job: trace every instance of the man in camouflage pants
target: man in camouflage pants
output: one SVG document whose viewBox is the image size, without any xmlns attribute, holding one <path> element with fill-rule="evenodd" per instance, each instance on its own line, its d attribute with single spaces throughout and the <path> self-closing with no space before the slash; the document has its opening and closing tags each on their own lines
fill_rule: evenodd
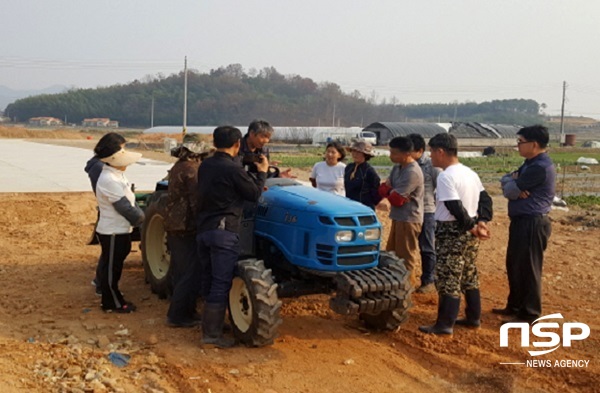
<svg viewBox="0 0 600 393">
<path fill-rule="evenodd" d="M 434 325 L 418 327 L 420 331 L 433 334 L 452 334 L 454 324 L 475 327 L 480 327 L 481 307 L 477 269 L 475 263 L 480 239 L 489 239 L 489 231 L 486 223 L 492 219 L 492 200 L 484 189 L 479 177 L 474 171 L 460 163 L 457 156 L 458 146 L 456 138 L 452 134 L 442 133 L 431 138 L 429 142 L 432 164 L 444 170 L 438 177 L 435 218 L 437 224 L 435 236 L 436 240 L 436 286 L 439 294 L 438 315 Z M 465 293 L 466 305 L 466 319 L 456 320 L 459 311 L 461 292 Z"/>
</svg>

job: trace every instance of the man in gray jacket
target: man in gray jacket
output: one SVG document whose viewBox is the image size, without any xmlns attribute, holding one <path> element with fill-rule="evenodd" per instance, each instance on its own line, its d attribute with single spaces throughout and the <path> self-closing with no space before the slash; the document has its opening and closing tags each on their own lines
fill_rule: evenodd
<svg viewBox="0 0 600 393">
<path fill-rule="evenodd" d="M 388 179 L 379 188 L 380 196 L 387 198 L 391 206 L 390 216 L 392 223 L 386 249 L 388 251 L 395 251 L 396 255 L 404 260 L 406 268 L 411 272 L 411 284 L 414 284 L 415 278 L 414 271 L 419 258 L 418 238 L 421 231 L 423 216 L 423 173 L 412 156 L 413 148 L 413 142 L 407 137 L 395 137 L 389 142 L 390 154 L 390 160 L 395 164 Z"/>
</svg>

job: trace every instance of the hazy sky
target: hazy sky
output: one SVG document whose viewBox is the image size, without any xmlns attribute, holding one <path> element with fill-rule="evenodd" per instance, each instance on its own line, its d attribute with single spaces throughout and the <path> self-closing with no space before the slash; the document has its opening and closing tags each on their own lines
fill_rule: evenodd
<svg viewBox="0 0 600 393">
<path fill-rule="evenodd" d="M 357 90 L 370 98 L 375 90 L 378 99 L 395 96 L 402 103 L 482 101 L 507 98 L 528 98 L 547 104 L 549 114 L 560 114 L 563 81 L 567 82 L 566 114 L 600 117 L 600 0 L 378 0 L 365 1 L 343 0 L 265 0 L 261 1 L 145 0 L 0 0 L 0 7 L 0 84 L 15 89 L 39 89 L 58 84 L 77 87 L 107 86 L 161 73 L 168 75 L 182 70 L 184 56 L 188 56 L 188 67 L 202 72 L 233 63 L 239 63 L 246 69 L 273 66 L 282 74 L 298 74 L 318 82 L 329 81 L 339 84 L 344 92 Z"/>
</svg>

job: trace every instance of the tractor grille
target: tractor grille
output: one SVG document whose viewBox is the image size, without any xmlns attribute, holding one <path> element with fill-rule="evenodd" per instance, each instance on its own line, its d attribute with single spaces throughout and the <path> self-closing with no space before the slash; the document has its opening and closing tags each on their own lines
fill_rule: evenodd
<svg viewBox="0 0 600 393">
<path fill-rule="evenodd" d="M 329 217 L 325 216 L 321 216 L 320 215 L 319 220 L 322 224 L 328 225 L 332 225 L 335 223 Z"/>
<path fill-rule="evenodd" d="M 377 221 L 376 217 L 372 215 L 368 216 L 346 217 L 333 217 L 333 219 L 327 216 L 320 216 L 319 221 L 323 224 L 328 225 L 332 225 L 336 224 L 340 226 L 354 227 L 357 226 L 357 221 L 360 226 L 363 226 L 375 224 Z"/>
<path fill-rule="evenodd" d="M 365 245 L 361 246 L 343 246 L 339 247 L 338 252 L 339 255 L 350 254 L 362 253 L 369 252 L 373 252 L 377 250 L 377 246 L 375 245 Z"/>
<path fill-rule="evenodd" d="M 335 247 L 327 245 L 319 244 L 317 244 L 316 249 L 316 251 L 317 257 L 322 264 L 328 265 L 332 265 L 333 263 L 334 255 L 335 251 Z"/>
<path fill-rule="evenodd" d="M 352 217 L 336 217 L 334 219 L 337 224 L 341 226 L 356 226 L 356 224 Z"/>
<path fill-rule="evenodd" d="M 342 257 L 338 258 L 338 265 L 345 266 L 352 266 L 369 264 L 375 261 L 376 255 L 365 255 L 367 256 L 349 257 Z"/>
<path fill-rule="evenodd" d="M 364 226 L 367 225 L 371 225 L 377 222 L 375 216 L 360 216 L 359 218 L 358 216 L 359 223 Z"/>
<path fill-rule="evenodd" d="M 316 252 L 318 260 L 325 265 L 332 265 L 336 261 L 338 265 L 345 266 L 352 266 L 369 264 L 375 261 L 376 257 L 377 245 L 347 246 L 343 246 L 337 247 L 337 261 L 335 260 L 336 256 L 336 247 L 322 244 L 316 244 Z M 353 254 L 360 254 L 369 253 L 369 255 L 347 256 Z"/>
</svg>

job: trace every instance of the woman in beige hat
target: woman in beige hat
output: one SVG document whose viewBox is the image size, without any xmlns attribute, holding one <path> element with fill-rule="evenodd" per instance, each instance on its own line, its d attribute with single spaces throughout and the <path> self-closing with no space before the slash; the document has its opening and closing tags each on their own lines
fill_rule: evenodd
<svg viewBox="0 0 600 393">
<path fill-rule="evenodd" d="M 368 142 L 360 140 L 353 143 L 350 149 L 353 160 L 353 162 L 346 166 L 345 170 L 344 181 L 346 193 L 346 197 L 364 204 L 374 209 L 376 205 L 382 200 L 378 193 L 378 189 L 381 182 L 380 178 L 373 167 L 366 161 L 375 156 L 372 145 Z"/>
<path fill-rule="evenodd" d="M 98 272 L 98 277 L 102 294 L 102 309 L 108 312 L 129 313 L 137 309 L 132 303 L 125 301 L 118 285 L 122 273 L 124 261 L 131 249 L 131 234 L 133 227 L 141 225 L 144 219 L 144 212 L 135 204 L 135 195 L 129 182 L 125 176 L 124 172 L 129 165 L 134 163 L 141 158 L 141 154 L 127 151 L 119 145 L 113 144 L 104 144 L 99 142 L 94 151 L 100 160 L 105 163 L 96 185 L 96 195 L 99 211 L 99 218 L 96 230 L 102 251 Z"/>
</svg>

